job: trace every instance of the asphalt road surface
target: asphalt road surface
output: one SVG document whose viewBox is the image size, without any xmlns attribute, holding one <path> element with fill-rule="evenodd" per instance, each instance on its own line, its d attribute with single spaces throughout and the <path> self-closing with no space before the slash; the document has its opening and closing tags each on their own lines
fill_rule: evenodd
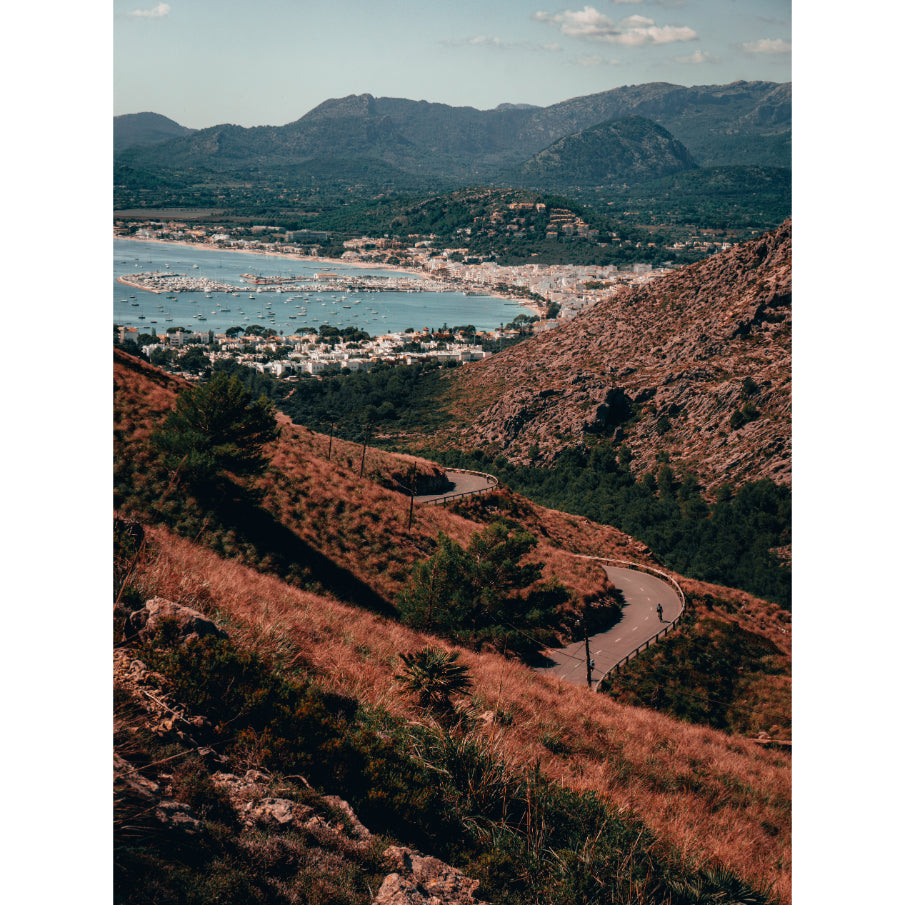
<svg viewBox="0 0 905 905">
<path fill-rule="evenodd" d="M 592 681 L 596 682 L 619 661 L 664 628 L 680 614 L 681 602 L 675 589 L 668 582 L 647 573 L 614 566 L 604 563 L 608 576 L 615 586 L 622 591 L 625 603 L 621 612 L 621 619 L 608 631 L 589 637 L 590 655 L 593 662 Z M 549 674 L 578 685 L 587 685 L 585 646 L 583 639 L 563 648 L 544 651 L 550 665 L 539 668 L 539 672 Z M 663 622 L 659 620 L 656 608 L 659 602 L 663 608 Z"/>
<path fill-rule="evenodd" d="M 444 499 L 466 493 L 472 493 L 490 489 L 496 486 L 496 482 L 481 475 L 472 474 L 468 472 L 455 470 L 447 470 L 446 476 L 454 485 L 451 489 L 441 494 L 435 494 L 415 496 L 415 502 L 426 503 Z"/>
</svg>

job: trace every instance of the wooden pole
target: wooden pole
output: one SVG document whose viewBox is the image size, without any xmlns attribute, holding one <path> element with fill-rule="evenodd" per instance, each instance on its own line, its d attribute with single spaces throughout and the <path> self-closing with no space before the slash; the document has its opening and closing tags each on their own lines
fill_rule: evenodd
<svg viewBox="0 0 905 905">
<path fill-rule="evenodd" d="M 366 428 L 364 441 L 362 451 L 362 456 L 361 460 L 359 478 L 363 477 L 364 464 L 365 460 L 365 455 L 372 425 L 369 423 Z"/>
<path fill-rule="evenodd" d="M 413 465 L 410 470 L 410 507 L 408 523 L 408 530 L 411 530 L 413 515 L 415 488 L 415 483 L 414 478 L 415 472 L 415 468 Z"/>
</svg>

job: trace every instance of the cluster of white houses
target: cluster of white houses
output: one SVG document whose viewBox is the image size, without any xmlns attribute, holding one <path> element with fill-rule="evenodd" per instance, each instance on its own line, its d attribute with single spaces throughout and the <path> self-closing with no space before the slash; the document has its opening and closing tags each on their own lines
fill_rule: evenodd
<svg viewBox="0 0 905 905">
<path fill-rule="evenodd" d="M 230 359 L 276 377 L 295 375 L 316 375 L 328 369 L 368 370 L 378 362 L 412 364 L 420 360 L 457 363 L 480 360 L 490 354 L 461 335 L 440 340 L 433 338 L 429 332 L 389 333 L 368 341 L 329 344 L 321 341 L 317 334 L 288 337 L 252 335 L 237 337 L 209 332 L 174 331 L 157 337 L 158 342 L 142 344 L 141 351 L 149 357 L 155 352 L 201 346 L 212 365 L 219 360 Z M 131 327 L 118 327 L 118 339 L 122 343 L 139 341 L 139 330 Z M 421 351 L 403 350 L 404 345 L 410 348 L 416 344 L 421 347 Z M 494 331 L 490 336 L 499 337 L 508 331 Z"/>
</svg>

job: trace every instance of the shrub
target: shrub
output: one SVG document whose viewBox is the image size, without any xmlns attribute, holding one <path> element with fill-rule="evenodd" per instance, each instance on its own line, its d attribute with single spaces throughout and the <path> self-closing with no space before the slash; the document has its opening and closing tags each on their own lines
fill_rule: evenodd
<svg viewBox="0 0 905 905">
<path fill-rule="evenodd" d="M 397 678 L 408 690 L 417 695 L 420 706 L 427 708 L 433 708 L 443 713 L 450 713 L 453 709 L 451 697 L 455 694 L 469 695 L 472 684 L 467 667 L 457 662 L 459 657 L 459 651 L 448 652 L 435 648 L 426 648 L 410 655 L 401 654 L 402 669 Z"/>
</svg>

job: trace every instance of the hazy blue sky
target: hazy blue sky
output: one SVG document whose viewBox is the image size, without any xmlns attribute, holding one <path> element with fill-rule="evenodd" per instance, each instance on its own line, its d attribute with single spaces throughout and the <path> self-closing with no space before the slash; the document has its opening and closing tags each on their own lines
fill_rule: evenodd
<svg viewBox="0 0 905 905">
<path fill-rule="evenodd" d="M 486 108 L 505 102 L 543 105 L 624 85 L 660 81 L 686 85 L 726 83 L 740 79 L 791 80 L 791 0 L 598 0 L 593 4 L 548 4 L 541 0 L 417 0 L 170 0 L 114 0 L 114 114 L 154 111 L 195 129 L 226 122 L 247 126 L 287 124 L 329 98 L 364 93 Z"/>
</svg>

